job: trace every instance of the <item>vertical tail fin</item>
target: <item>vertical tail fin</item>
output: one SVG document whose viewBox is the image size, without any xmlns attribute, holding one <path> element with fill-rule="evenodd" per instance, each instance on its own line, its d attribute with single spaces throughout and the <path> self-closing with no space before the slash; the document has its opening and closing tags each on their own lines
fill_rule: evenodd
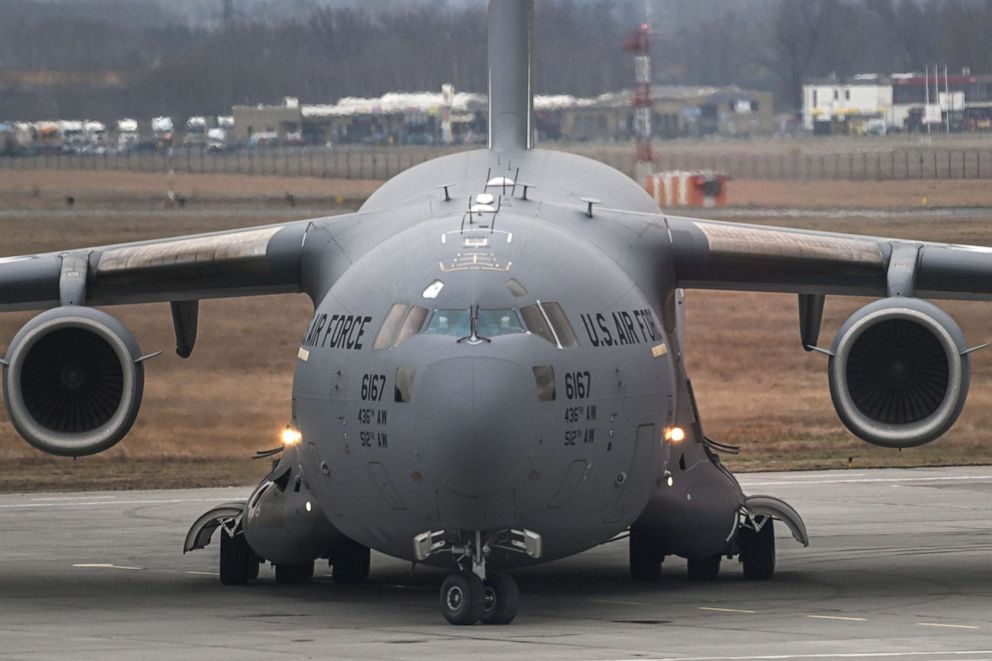
<svg viewBox="0 0 992 661">
<path fill-rule="evenodd" d="M 489 150 L 531 149 L 532 143 L 533 94 L 532 89 L 532 64 L 533 0 L 489 0 L 488 28 L 489 106 Z"/>
</svg>

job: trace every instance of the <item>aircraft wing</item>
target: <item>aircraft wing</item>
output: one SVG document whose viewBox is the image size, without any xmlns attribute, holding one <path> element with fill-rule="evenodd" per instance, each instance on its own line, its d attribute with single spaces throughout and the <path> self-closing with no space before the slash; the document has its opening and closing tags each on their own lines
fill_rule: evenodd
<svg viewBox="0 0 992 661">
<path fill-rule="evenodd" d="M 839 294 L 873 296 L 901 295 L 928 298 L 992 300 L 992 248 L 922 242 L 866 236 L 682 218 L 666 217 L 677 285 L 684 288 L 785 292 L 812 295 Z"/>
<path fill-rule="evenodd" d="M 298 292 L 302 291 L 302 267 L 306 237 L 316 222 L 333 226 L 343 226 L 360 214 L 349 214 L 316 221 L 305 220 L 284 224 L 74 250 L 63 252 L 0 258 L 0 311 L 42 309 L 66 304 L 99 305 L 192 300 L 238 296 Z"/>
</svg>

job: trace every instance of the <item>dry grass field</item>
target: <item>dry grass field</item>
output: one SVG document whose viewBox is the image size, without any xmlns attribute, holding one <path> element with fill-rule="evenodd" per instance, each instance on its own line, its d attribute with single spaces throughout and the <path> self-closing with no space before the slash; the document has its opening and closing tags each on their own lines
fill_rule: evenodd
<svg viewBox="0 0 992 661">
<path fill-rule="evenodd" d="M 156 173 L 35 170 L 23 171 L 7 170 L 0 172 L 0 209 L 44 209 L 67 208 L 67 198 L 73 197 L 74 208 L 135 208 L 152 209 L 165 207 L 169 190 L 191 207 L 245 205 L 268 207 L 289 207 L 289 196 L 296 204 L 326 208 L 353 207 L 369 196 L 381 182 L 365 180 L 346 180 L 303 177 L 258 177 L 223 174 L 176 174 Z"/>
<path fill-rule="evenodd" d="M 175 355 L 169 306 L 124 307 L 113 310 L 135 333 L 145 353 L 162 349 L 164 353 L 147 364 L 144 406 L 133 431 L 120 445 L 103 455 L 74 461 L 43 456 L 21 441 L 0 412 L 0 490 L 152 487 L 242 484 L 258 479 L 266 467 L 249 459 L 255 450 L 272 447 L 289 414 L 293 358 L 312 308 L 303 295 L 203 302 L 199 338 L 193 357 L 184 361 Z M 707 434 L 742 447 L 741 455 L 724 458 L 732 468 L 745 469 L 979 463 L 992 463 L 992 446 L 986 435 L 992 427 L 992 351 L 974 354 L 971 397 L 957 426 L 944 438 L 926 447 L 902 452 L 872 448 L 848 435 L 834 413 L 827 390 L 826 359 L 800 349 L 795 297 L 782 295 L 690 292 L 687 305 L 689 362 Z M 212 230 L 308 217 L 317 209 L 333 212 L 341 196 L 344 206 L 374 190 L 374 182 L 232 177 L 220 175 L 180 180 L 191 200 L 185 209 L 161 210 L 161 174 L 5 173 L 0 183 L 0 256 Z M 992 193 L 983 182 L 934 182 L 923 192 L 899 182 L 862 185 L 839 182 L 732 182 L 731 199 L 742 206 L 914 208 L 927 195 L 930 205 L 988 207 L 990 213 L 942 211 L 921 220 L 833 213 L 774 222 L 819 229 L 992 245 Z M 992 340 L 992 305 L 948 302 L 947 309 L 958 319 L 973 345 Z M 829 298 L 821 343 L 828 344 L 838 326 L 863 300 Z M 18 313 L 0 315 L 0 350 L 30 315 Z M 308 209 L 292 208 L 280 199 L 288 192 L 307 201 Z M 76 197 L 72 211 L 64 207 L 67 194 Z"/>
</svg>

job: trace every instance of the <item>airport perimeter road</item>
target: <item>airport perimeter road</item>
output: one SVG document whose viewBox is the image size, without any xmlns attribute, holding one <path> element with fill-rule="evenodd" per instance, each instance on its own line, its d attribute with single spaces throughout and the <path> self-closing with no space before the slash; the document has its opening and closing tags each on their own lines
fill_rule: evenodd
<svg viewBox="0 0 992 661">
<path fill-rule="evenodd" d="M 409 565 L 374 554 L 371 580 L 363 586 L 335 587 L 323 565 L 313 586 L 277 586 L 268 567 L 254 585 L 238 588 L 221 587 L 216 576 L 216 545 L 184 557 L 180 550 L 188 524 L 213 504 L 246 496 L 247 489 L 15 495 L 0 495 L 0 659 L 131 658 L 154 659 L 403 658 L 554 658 L 587 659 L 649 658 L 698 659 L 992 659 L 992 468 L 936 469 L 756 474 L 741 476 L 747 493 L 767 493 L 789 500 L 805 517 L 813 542 L 803 550 L 779 527 L 779 572 L 771 582 L 746 582 L 735 561 L 725 561 L 721 578 L 709 583 L 689 583 L 681 560 L 667 561 L 662 582 L 651 586 L 632 584 L 626 577 L 626 542 L 605 545 L 575 558 L 517 573 L 523 599 L 517 622 L 507 627 L 451 627 L 444 623 L 435 603 L 442 573 L 420 567 L 411 578 Z"/>
</svg>

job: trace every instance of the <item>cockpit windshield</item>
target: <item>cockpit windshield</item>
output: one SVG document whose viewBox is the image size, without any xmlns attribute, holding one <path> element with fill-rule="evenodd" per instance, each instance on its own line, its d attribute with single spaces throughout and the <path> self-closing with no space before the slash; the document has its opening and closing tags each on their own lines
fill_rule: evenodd
<svg viewBox="0 0 992 661">
<path fill-rule="evenodd" d="M 526 332 L 516 313 L 511 309 L 480 309 L 478 313 L 478 325 L 477 334 L 483 337 L 492 337 L 509 334 Z"/>
<path fill-rule="evenodd" d="M 516 312 L 508 307 L 499 309 L 478 309 L 473 334 L 473 309 L 441 309 L 435 310 L 424 334 L 454 336 L 460 339 L 468 337 L 490 338 L 505 335 L 526 332 Z"/>
<path fill-rule="evenodd" d="M 426 334 L 455 336 L 460 338 L 470 335 L 471 331 L 470 320 L 470 313 L 468 309 L 439 309 L 435 311 L 425 332 Z"/>
</svg>

